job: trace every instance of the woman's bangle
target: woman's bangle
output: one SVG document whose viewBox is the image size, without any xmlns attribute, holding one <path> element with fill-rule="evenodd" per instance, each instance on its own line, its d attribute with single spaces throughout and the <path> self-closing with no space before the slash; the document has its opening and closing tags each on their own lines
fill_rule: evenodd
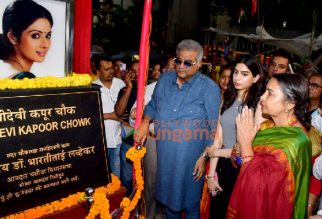
<svg viewBox="0 0 322 219">
<path fill-rule="evenodd" d="M 237 155 L 241 154 L 240 153 L 240 145 L 241 144 L 237 143 L 233 146 L 233 152 Z"/>
<path fill-rule="evenodd" d="M 242 156 L 241 158 L 242 164 L 243 164 L 249 161 L 255 156 L 253 155 L 245 155 L 247 156 Z M 247 159 L 250 158 L 251 158 L 251 159 Z"/>
<path fill-rule="evenodd" d="M 250 155 L 242 156 L 236 155 L 235 151 L 233 149 L 232 154 L 233 160 L 237 162 L 235 163 L 239 166 L 240 166 L 245 163 L 251 160 L 252 159 L 248 159 L 254 157 L 254 155 Z"/>
<path fill-rule="evenodd" d="M 242 156 L 241 159 L 243 160 L 247 158 L 251 158 L 255 156 L 253 155 L 245 155 L 247 156 Z"/>
<path fill-rule="evenodd" d="M 216 171 L 214 174 L 215 175 L 206 175 L 205 178 L 208 179 L 213 178 L 214 180 L 218 180 L 219 179 Z"/>
</svg>

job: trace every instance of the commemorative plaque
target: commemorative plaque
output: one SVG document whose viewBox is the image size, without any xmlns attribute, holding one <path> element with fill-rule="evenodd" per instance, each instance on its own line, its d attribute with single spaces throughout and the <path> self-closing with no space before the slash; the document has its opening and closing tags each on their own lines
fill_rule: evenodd
<svg viewBox="0 0 322 219">
<path fill-rule="evenodd" d="M 99 87 L 81 87 L 77 88 L 40 89 L 0 91 L 0 216 L 4 216 L 60 199 L 76 192 L 83 191 L 88 187 L 98 187 L 110 183 L 109 169 L 107 159 L 106 144 L 102 110 Z"/>
</svg>

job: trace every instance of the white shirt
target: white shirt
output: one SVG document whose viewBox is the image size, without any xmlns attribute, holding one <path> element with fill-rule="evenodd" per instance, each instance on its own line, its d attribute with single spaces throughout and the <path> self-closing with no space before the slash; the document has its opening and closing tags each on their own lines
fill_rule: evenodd
<svg viewBox="0 0 322 219">
<path fill-rule="evenodd" d="M 311 117 L 311 121 L 312 125 L 313 126 L 318 130 L 319 130 L 320 133 L 322 133 L 322 111 L 321 109 L 317 109 L 312 113 Z"/>
<path fill-rule="evenodd" d="M 316 158 L 313 166 L 313 174 L 318 180 L 322 180 L 322 153 L 320 156 Z"/>
<path fill-rule="evenodd" d="M 144 106 L 146 106 L 150 101 L 152 97 L 153 92 L 157 83 L 157 82 L 158 81 L 154 82 L 146 86 L 146 88 L 144 98 Z M 154 123 L 150 123 L 149 128 L 150 131 L 154 133 Z M 135 122 L 131 117 L 129 117 L 129 121 L 132 126 L 134 126 Z M 131 110 L 131 111 L 135 108 L 137 103 L 135 102 L 132 107 Z"/>
<path fill-rule="evenodd" d="M 95 84 L 102 86 L 100 90 L 101 90 L 101 96 L 103 111 L 103 113 L 110 113 L 114 112 L 114 107 L 116 103 L 118 96 L 119 93 L 122 88 L 125 87 L 125 83 L 120 79 L 114 77 L 112 80 L 112 84 L 110 89 L 104 86 L 102 82 L 98 79 L 92 82 Z M 117 121 L 107 119 L 109 120 L 104 120 L 105 130 L 106 140 L 108 149 L 109 148 L 116 148 L 116 145 L 121 144 L 122 141 L 121 136 L 121 123 Z"/>
</svg>

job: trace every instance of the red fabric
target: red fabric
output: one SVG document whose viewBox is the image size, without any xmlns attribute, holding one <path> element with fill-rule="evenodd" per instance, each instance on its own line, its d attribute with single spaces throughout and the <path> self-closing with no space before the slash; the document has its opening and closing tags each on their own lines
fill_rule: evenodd
<svg viewBox="0 0 322 219">
<path fill-rule="evenodd" d="M 257 10 L 257 0 L 252 0 L 252 3 L 251 12 L 253 18 Z"/>
<path fill-rule="evenodd" d="M 310 180 L 309 193 L 312 194 L 319 196 L 321 193 L 322 182 L 316 178 L 312 175 L 310 176 Z M 316 157 L 312 157 L 312 166 L 314 165 L 315 159 L 319 156 L 314 156 Z"/>
<path fill-rule="evenodd" d="M 200 202 L 200 219 L 207 219 L 209 218 L 210 208 L 210 193 L 208 191 L 208 187 L 206 179 L 203 186 L 202 196 Z M 210 164 L 210 162 L 207 162 L 205 172 L 206 176 L 209 172 Z"/>
<path fill-rule="evenodd" d="M 321 181 L 317 179 L 314 176 L 310 176 L 310 182 L 309 193 L 311 194 L 315 194 L 313 195 L 319 196 L 321 192 Z"/>
<path fill-rule="evenodd" d="M 254 156 L 253 160 L 250 161 L 243 165 L 234 188 L 230 201 L 226 218 L 292 218 L 294 203 L 294 199 L 290 192 L 292 185 L 287 173 L 285 164 L 280 162 L 276 162 L 276 159 L 274 155 L 263 154 Z"/>
<path fill-rule="evenodd" d="M 92 0 L 76 0 L 75 3 L 74 29 L 74 35 L 73 58 L 73 72 L 80 73 L 91 73 L 90 62 L 90 53 L 91 43 L 92 21 Z"/>
<path fill-rule="evenodd" d="M 152 23 L 151 14 L 152 4 L 152 0 L 145 0 L 144 3 L 144 7 L 142 24 L 140 44 L 139 57 L 138 82 L 137 97 L 136 115 L 135 124 L 135 128 L 138 128 L 141 124 L 142 117 L 143 113 L 144 98 L 145 92 L 145 88 L 147 80 L 148 65 L 149 55 L 149 44 L 150 30 Z"/>
</svg>

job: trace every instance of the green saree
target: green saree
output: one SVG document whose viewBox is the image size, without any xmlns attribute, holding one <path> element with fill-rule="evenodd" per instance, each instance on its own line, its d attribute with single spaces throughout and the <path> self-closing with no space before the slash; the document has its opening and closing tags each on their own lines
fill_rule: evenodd
<svg viewBox="0 0 322 219">
<path fill-rule="evenodd" d="M 308 137 L 302 129 L 297 127 L 273 127 L 258 131 L 256 136 L 253 142 L 254 158 L 242 166 L 241 170 L 232 195 L 228 209 L 227 218 L 292 218 L 301 219 L 306 218 L 306 214 L 311 163 L 311 143 Z"/>
</svg>

